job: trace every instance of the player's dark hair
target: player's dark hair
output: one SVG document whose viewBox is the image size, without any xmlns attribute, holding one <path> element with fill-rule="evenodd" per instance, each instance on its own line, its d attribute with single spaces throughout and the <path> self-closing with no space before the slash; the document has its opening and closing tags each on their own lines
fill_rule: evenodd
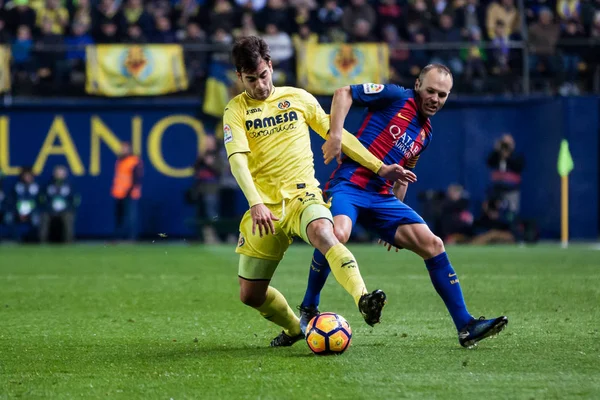
<svg viewBox="0 0 600 400">
<path fill-rule="evenodd" d="M 425 66 L 420 72 L 418 79 L 422 82 L 426 74 L 430 71 L 436 69 L 440 72 L 450 75 L 450 76 L 453 81 L 453 76 L 449 68 L 446 66 L 442 64 L 437 63 L 433 63 Z"/>
<path fill-rule="evenodd" d="M 255 72 L 262 60 L 268 63 L 271 59 L 270 50 L 266 42 L 262 38 L 255 36 L 250 36 L 237 39 L 233 47 L 232 54 L 233 62 L 238 73 L 243 73 L 241 72 L 251 73 Z"/>
</svg>

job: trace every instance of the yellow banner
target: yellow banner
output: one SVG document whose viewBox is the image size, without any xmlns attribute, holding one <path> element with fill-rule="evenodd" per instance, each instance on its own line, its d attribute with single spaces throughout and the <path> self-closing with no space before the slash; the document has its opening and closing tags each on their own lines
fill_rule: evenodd
<svg viewBox="0 0 600 400">
<path fill-rule="evenodd" d="M 332 94 L 338 88 L 348 85 L 368 82 L 385 83 L 389 80 L 389 51 L 386 44 L 373 43 L 359 44 L 325 44 L 309 43 L 298 48 L 297 63 L 298 84 L 311 93 L 318 95 L 327 95 Z"/>
<path fill-rule="evenodd" d="M 0 64 L 0 93 L 4 93 L 10 91 L 11 87 L 11 77 L 10 68 L 11 54 L 10 47 L 3 44 L 0 48 L 0 55 L 1 59 Z"/>
<path fill-rule="evenodd" d="M 86 73 L 87 77 L 86 86 L 87 93 L 112 97 L 129 96 L 146 96 L 159 95 L 186 90 L 188 86 L 188 82 L 182 48 L 178 45 L 99 45 L 86 47 Z"/>
</svg>

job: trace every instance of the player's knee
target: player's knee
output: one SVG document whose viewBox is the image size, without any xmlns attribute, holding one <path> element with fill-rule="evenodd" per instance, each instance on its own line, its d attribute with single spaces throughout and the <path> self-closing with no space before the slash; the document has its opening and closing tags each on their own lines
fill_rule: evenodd
<svg viewBox="0 0 600 400">
<path fill-rule="evenodd" d="M 334 235 L 332 235 L 333 227 L 331 221 L 323 219 L 312 221 L 308 227 L 309 238 L 313 244 L 317 246 L 322 243 L 331 241 Z"/>
<path fill-rule="evenodd" d="M 342 228 L 336 227 L 334 229 L 334 233 L 336 237 L 340 242 L 344 244 L 347 243 L 350 237 L 350 231 L 349 231 Z"/>
<path fill-rule="evenodd" d="M 259 293 L 247 290 L 242 289 L 240 291 L 240 298 L 241 302 L 250 307 L 257 308 L 263 305 L 266 300 L 266 293 Z"/>
<path fill-rule="evenodd" d="M 432 257 L 433 257 L 442 253 L 445 251 L 443 240 L 439 237 L 435 235 L 432 235 L 430 246 L 430 252 Z"/>
</svg>

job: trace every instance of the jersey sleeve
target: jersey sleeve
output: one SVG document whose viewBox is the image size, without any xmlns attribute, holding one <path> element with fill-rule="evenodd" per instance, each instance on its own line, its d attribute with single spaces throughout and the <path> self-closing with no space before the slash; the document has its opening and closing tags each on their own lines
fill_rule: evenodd
<svg viewBox="0 0 600 400">
<path fill-rule="evenodd" d="M 413 157 L 406 161 L 404 168 L 405 168 L 412 171 L 416 166 L 418 160 L 420 156 L 421 155 L 416 155 L 418 156 Z"/>
<path fill-rule="evenodd" d="M 240 108 L 234 103 L 231 101 L 225 109 L 223 120 L 223 138 L 228 158 L 235 153 L 245 153 L 250 152 L 248 141 L 244 125 L 244 121 L 238 108 Z"/>
<path fill-rule="evenodd" d="M 315 97 L 311 94 L 304 90 L 300 90 L 298 94 L 301 100 L 303 106 L 305 119 L 309 126 L 321 137 L 325 138 L 330 129 L 330 117 L 325 112 Z"/>
<path fill-rule="evenodd" d="M 353 103 L 360 106 L 364 106 L 373 109 L 378 109 L 387 107 L 394 101 L 407 99 L 411 96 L 411 91 L 397 85 L 387 84 L 363 83 L 365 84 L 350 85 Z"/>
</svg>

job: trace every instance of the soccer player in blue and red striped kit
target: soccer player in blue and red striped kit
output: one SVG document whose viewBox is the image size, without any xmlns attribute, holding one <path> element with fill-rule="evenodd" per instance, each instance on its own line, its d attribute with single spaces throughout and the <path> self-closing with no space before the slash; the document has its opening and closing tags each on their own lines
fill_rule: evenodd
<svg viewBox="0 0 600 400">
<path fill-rule="evenodd" d="M 325 195 L 330 198 L 336 236 L 343 244 L 348 241 L 354 224 L 359 220 L 366 228 L 376 231 L 383 241 L 398 248 L 408 249 L 422 257 L 435 289 L 444 302 L 458 331 L 459 343 L 464 347 L 471 347 L 484 338 L 497 334 L 507 325 L 508 319 L 504 316 L 492 319 L 474 318 L 467 310 L 457 275 L 450 262 L 442 240 L 433 234 L 422 218 L 403 201 L 409 183 L 416 182 L 416 176 L 412 171 L 421 154 L 429 145 L 432 139 L 432 130 L 429 118 L 442 108 L 450 93 L 454 80 L 449 69 L 442 64 L 432 64 L 424 67 L 415 83 L 414 90 L 398 86 L 369 83 L 344 87 L 335 91 L 331 108 L 330 140 L 324 145 L 333 157 L 325 160 L 326 164 L 335 157 L 339 164 L 325 188 Z M 341 137 L 345 119 L 352 105 L 366 106 L 366 113 L 356 136 L 362 144 L 377 157 L 387 164 L 399 163 L 405 169 L 403 179 L 394 183 L 387 181 L 345 156 L 341 157 Z M 311 318 L 318 314 L 320 294 L 330 270 L 326 259 L 319 251 L 315 250 L 310 270 L 307 291 L 300 307 L 301 327 L 303 332 Z"/>
</svg>

